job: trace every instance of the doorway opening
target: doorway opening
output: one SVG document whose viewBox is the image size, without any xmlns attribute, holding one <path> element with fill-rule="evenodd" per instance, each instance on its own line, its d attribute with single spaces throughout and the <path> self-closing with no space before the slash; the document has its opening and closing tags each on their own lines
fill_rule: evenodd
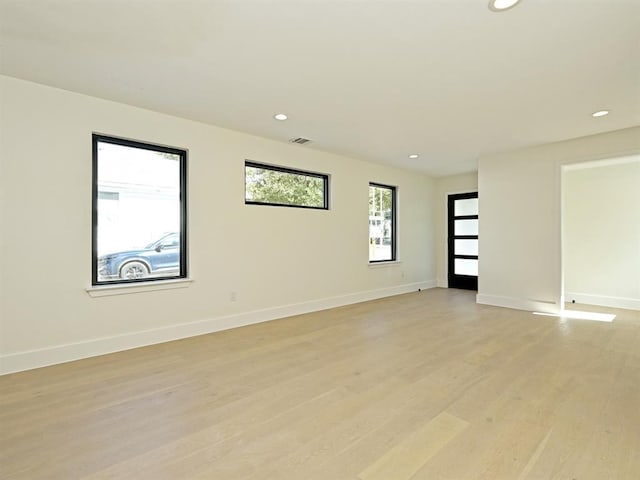
<svg viewBox="0 0 640 480">
<path fill-rule="evenodd" d="M 640 284 L 637 279 L 640 268 L 640 186 L 640 154 L 615 158 L 562 166 L 562 276 L 562 307 L 567 310 L 584 310 L 588 304 L 588 310 L 606 314 L 611 307 L 640 311 Z"/>
</svg>

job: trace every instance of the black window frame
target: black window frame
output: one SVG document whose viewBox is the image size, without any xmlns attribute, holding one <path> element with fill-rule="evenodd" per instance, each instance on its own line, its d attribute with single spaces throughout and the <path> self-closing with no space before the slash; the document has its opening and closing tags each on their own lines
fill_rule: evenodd
<svg viewBox="0 0 640 480">
<path fill-rule="evenodd" d="M 316 210 L 329 210 L 329 175 L 321 173 L 302 170 L 262 163 L 249 160 L 245 160 L 244 167 L 244 178 L 245 182 L 244 197 L 244 201 L 246 205 L 258 205 L 284 207 L 309 209 Z M 256 168 L 301 176 L 306 176 L 315 178 L 319 178 L 323 180 L 323 206 L 300 205 L 272 202 L 266 202 L 251 200 L 247 200 L 247 176 L 246 171 L 247 167 Z"/>
<path fill-rule="evenodd" d="M 368 187 L 382 188 L 391 190 L 392 194 L 391 217 L 391 226 L 392 230 L 391 235 L 391 259 L 375 260 L 368 259 L 370 264 L 376 264 L 388 262 L 393 262 L 397 261 L 397 187 L 395 186 L 374 182 L 369 182 Z"/>
<path fill-rule="evenodd" d="M 92 286 L 96 286 L 146 283 L 151 282 L 183 279 L 187 278 L 187 252 L 188 248 L 187 237 L 187 150 L 183 149 L 100 134 L 92 133 L 92 257 L 91 261 L 92 271 Z M 135 279 L 118 279 L 98 281 L 98 199 L 99 195 L 98 182 L 98 143 L 108 143 L 116 145 L 171 154 L 179 156 L 180 216 L 180 263 L 178 275 L 150 277 Z"/>
</svg>

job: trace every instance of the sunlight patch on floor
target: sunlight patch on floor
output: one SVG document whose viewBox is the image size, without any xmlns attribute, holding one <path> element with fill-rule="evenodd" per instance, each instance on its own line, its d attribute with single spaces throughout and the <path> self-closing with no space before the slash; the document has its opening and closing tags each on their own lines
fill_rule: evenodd
<svg viewBox="0 0 640 480">
<path fill-rule="evenodd" d="M 616 315 L 614 314 L 610 314 L 591 312 L 568 310 L 563 310 L 557 314 L 553 313 L 533 312 L 534 315 L 551 316 L 566 319 L 588 320 L 604 322 L 611 322 L 615 319 Z"/>
</svg>

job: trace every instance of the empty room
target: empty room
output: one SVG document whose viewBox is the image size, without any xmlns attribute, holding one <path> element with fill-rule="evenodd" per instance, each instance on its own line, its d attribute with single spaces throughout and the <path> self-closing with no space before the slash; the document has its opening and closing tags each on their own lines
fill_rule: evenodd
<svg viewBox="0 0 640 480">
<path fill-rule="evenodd" d="M 631 0 L 0 0 L 0 479 L 429 480 L 637 480 L 640 476 L 640 1 Z"/>
</svg>

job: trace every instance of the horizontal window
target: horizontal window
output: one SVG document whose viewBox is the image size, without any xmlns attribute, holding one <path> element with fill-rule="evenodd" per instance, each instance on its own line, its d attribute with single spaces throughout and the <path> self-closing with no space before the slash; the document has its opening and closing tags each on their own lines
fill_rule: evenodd
<svg viewBox="0 0 640 480">
<path fill-rule="evenodd" d="M 186 278 L 186 151 L 182 150 L 98 135 L 93 135 L 93 224 L 92 285 L 101 285 L 132 283 L 144 281 Z"/>
<path fill-rule="evenodd" d="M 319 209 L 328 209 L 328 175 L 262 164 L 245 161 L 245 203 Z"/>
</svg>

